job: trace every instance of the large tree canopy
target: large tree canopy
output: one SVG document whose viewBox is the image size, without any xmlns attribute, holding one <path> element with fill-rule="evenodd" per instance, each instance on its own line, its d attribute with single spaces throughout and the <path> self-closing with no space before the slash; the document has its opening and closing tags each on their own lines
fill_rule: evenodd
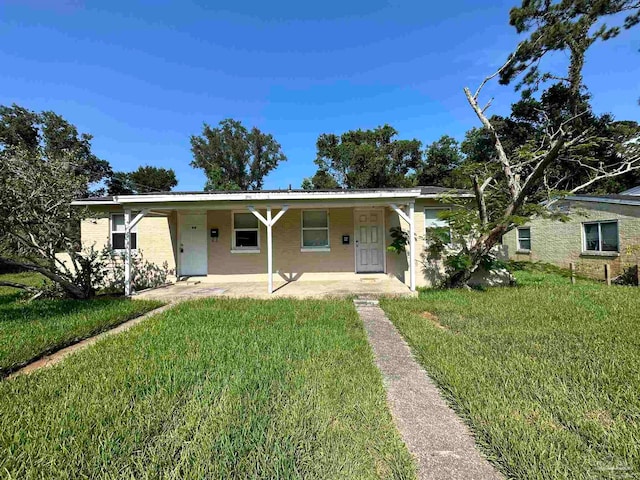
<svg viewBox="0 0 640 480">
<path fill-rule="evenodd" d="M 599 189 L 610 183 L 629 178 L 640 169 L 640 144 L 638 140 L 638 125 L 634 122 L 616 122 L 608 115 L 595 115 L 590 107 L 587 91 L 582 75 L 586 53 L 596 40 L 612 38 L 619 32 L 619 27 L 608 27 L 603 21 L 612 14 L 627 12 L 626 26 L 630 27 L 638 22 L 639 1 L 523 0 L 520 8 L 512 9 L 511 21 L 519 33 L 529 32 L 529 37 L 521 42 L 498 71 L 486 77 L 474 92 L 464 87 L 465 96 L 483 127 L 470 132 L 461 147 L 469 162 L 465 165 L 470 175 L 477 205 L 475 216 L 466 209 L 450 212 L 449 217 L 461 248 L 446 255 L 445 263 L 448 273 L 446 286 L 464 286 L 477 268 L 491 264 L 493 248 L 507 231 L 537 215 L 555 215 L 540 204 L 545 199 L 547 207 L 563 194 Z M 503 84 L 520 78 L 517 88 L 525 85 L 521 100 L 512 106 L 510 117 L 488 116 L 487 112 L 494 99 L 481 103 L 480 97 L 486 84 L 498 76 Z M 553 52 L 567 53 L 568 65 L 557 62 L 546 63 L 547 71 L 540 70 L 544 57 Z"/>
<path fill-rule="evenodd" d="M 68 163 L 70 172 L 84 176 L 87 181 L 84 191 L 80 192 L 81 197 L 100 192 L 91 191 L 91 187 L 110 176 L 112 172 L 108 162 L 100 159 L 91 151 L 91 142 L 92 136 L 88 134 L 79 134 L 75 126 L 53 112 L 48 111 L 37 113 L 14 104 L 10 106 L 0 106 L 0 149 L 4 152 L 20 151 L 24 155 L 28 155 L 54 161 L 64 161 Z"/>
<path fill-rule="evenodd" d="M 392 126 L 384 125 L 371 130 L 354 130 L 346 132 L 339 136 L 334 134 L 321 134 L 317 141 L 317 156 L 315 160 L 318 170 L 314 177 L 305 180 L 302 187 L 311 188 L 361 188 L 402 187 L 409 186 L 413 180 L 407 175 L 417 168 L 421 159 L 421 142 L 415 139 L 409 140 L 400 140 L 395 138 L 398 133 Z"/>
<path fill-rule="evenodd" d="M 466 186 L 464 177 L 459 174 L 461 166 L 464 164 L 465 158 L 460 148 L 458 141 L 448 135 L 444 135 L 438 140 L 429 145 L 426 149 L 424 155 L 424 160 L 418 167 L 416 173 L 416 183 L 419 185 L 434 185 L 454 188 Z"/>
<path fill-rule="evenodd" d="M 151 166 L 141 166 L 133 172 L 115 172 L 106 182 L 109 195 L 121 195 L 171 191 L 177 184 L 177 178 L 174 170 Z"/>
<path fill-rule="evenodd" d="M 61 117 L 51 112 L 39 114 L 14 106 L 1 108 L 0 137 L 0 266 L 16 267 L 38 272 L 58 284 L 72 297 L 85 298 L 92 295 L 96 279 L 94 265 L 97 256 L 78 254 L 78 227 L 81 219 L 86 216 L 86 212 L 70 206 L 73 199 L 86 195 L 90 184 L 102 178 L 108 166 L 91 152 L 90 136 L 85 134 L 78 135 L 76 128 Z M 70 264 L 60 260 L 55 254 L 61 251 L 68 253 Z"/>
<path fill-rule="evenodd" d="M 214 128 L 205 123 L 201 136 L 191 136 L 191 144 L 193 156 L 192 167 L 203 169 L 207 177 L 206 190 L 256 190 L 262 188 L 265 176 L 278 166 L 280 162 L 286 161 L 286 157 L 282 151 L 280 144 L 276 141 L 272 135 L 263 133 L 255 127 L 248 131 L 238 120 L 226 119 L 219 123 L 218 127 Z"/>
<path fill-rule="evenodd" d="M 500 83 L 507 84 L 517 77 L 521 80 L 518 86 L 526 86 L 525 95 L 535 90 L 546 81 L 565 82 L 571 90 L 570 101 L 579 97 L 583 84 L 582 72 L 585 61 L 585 53 L 596 41 L 609 39 L 618 35 L 622 28 L 630 28 L 640 22 L 640 0 L 523 0 L 520 6 L 512 9 L 510 13 L 510 22 L 519 34 L 530 33 L 529 37 L 521 42 L 513 54 L 512 60 L 500 72 Z M 552 52 L 566 52 L 570 61 L 565 73 L 560 74 L 551 70 L 543 71 L 541 67 L 543 58 Z M 622 25 L 607 24 L 607 20 L 614 21 L 618 20 L 623 15 Z M 571 105 L 571 110 L 577 113 L 577 106 Z"/>
</svg>

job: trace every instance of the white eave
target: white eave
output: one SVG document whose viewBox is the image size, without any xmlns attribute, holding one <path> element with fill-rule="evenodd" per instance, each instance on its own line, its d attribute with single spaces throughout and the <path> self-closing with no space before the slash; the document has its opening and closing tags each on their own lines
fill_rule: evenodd
<svg viewBox="0 0 640 480">
<path fill-rule="evenodd" d="M 132 195 L 119 195 L 107 200 L 78 199 L 71 204 L 75 206 L 103 206 L 133 204 L 137 205 L 144 204 L 167 204 L 207 202 L 233 202 L 272 201 L 280 203 L 295 201 L 317 201 L 358 200 L 397 200 L 402 199 L 409 200 L 421 198 L 428 199 L 436 199 L 448 196 L 453 196 L 461 198 L 472 198 L 473 194 L 465 192 L 422 193 L 421 187 L 404 189 L 359 191 L 269 191 L 208 193 L 187 193 Z"/>
</svg>

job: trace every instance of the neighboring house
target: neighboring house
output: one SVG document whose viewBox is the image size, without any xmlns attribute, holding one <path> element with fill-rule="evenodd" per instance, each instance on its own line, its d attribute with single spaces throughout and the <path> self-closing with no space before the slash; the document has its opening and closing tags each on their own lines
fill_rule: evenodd
<svg viewBox="0 0 640 480">
<path fill-rule="evenodd" d="M 424 229 L 439 227 L 442 222 L 437 216 L 438 212 L 452 207 L 443 202 L 443 194 L 452 197 L 473 197 L 470 192 L 434 187 L 417 188 L 307 191 L 301 190 L 279 191 L 179 192 L 80 199 L 73 204 L 87 207 L 97 217 L 84 220 L 81 226 L 82 246 L 101 248 L 108 245 L 125 253 L 128 233 L 132 255 L 141 250 L 146 259 L 157 264 L 167 263 L 178 278 L 205 275 L 221 281 L 267 281 L 269 293 L 273 291 L 273 272 L 287 280 L 337 278 L 342 274 L 383 273 L 397 277 L 413 290 L 418 286 L 427 286 L 431 282 L 422 272 L 420 258 L 424 245 Z M 386 252 L 391 240 L 388 229 L 398 225 L 412 235 L 405 255 Z"/>
<path fill-rule="evenodd" d="M 640 186 L 616 195 L 570 195 L 553 206 L 570 215 L 570 220 L 566 223 L 553 220 L 539 219 L 511 231 L 503 237 L 503 244 L 507 245 L 509 257 L 514 260 L 551 263 L 566 268 L 573 262 L 578 273 L 599 278 L 603 277 L 604 264 L 609 264 L 613 277 L 621 274 L 625 268 L 640 263 Z"/>
</svg>

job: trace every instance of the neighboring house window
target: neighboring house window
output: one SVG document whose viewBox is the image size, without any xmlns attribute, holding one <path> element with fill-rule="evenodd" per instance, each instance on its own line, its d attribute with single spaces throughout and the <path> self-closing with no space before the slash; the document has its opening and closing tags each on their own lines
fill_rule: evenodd
<svg viewBox="0 0 640 480">
<path fill-rule="evenodd" d="M 522 227 L 517 229 L 518 250 L 525 250 L 527 251 L 531 250 L 531 231 L 529 227 Z"/>
<path fill-rule="evenodd" d="M 302 249 L 326 249 L 330 247 L 329 240 L 329 218 L 327 210 L 306 210 L 302 212 Z"/>
<path fill-rule="evenodd" d="M 111 239 L 111 248 L 114 250 L 125 250 L 125 227 L 124 214 L 112 214 L 110 219 Z M 130 237 L 131 247 L 132 250 L 137 249 L 137 224 L 131 231 Z"/>
<path fill-rule="evenodd" d="M 584 251 L 591 252 L 619 252 L 618 221 L 607 221 L 605 222 L 595 222 L 583 223 L 584 235 Z"/>
<path fill-rule="evenodd" d="M 425 218 L 425 234 L 428 235 L 434 231 L 439 235 L 441 234 L 445 243 L 451 244 L 451 231 L 448 222 L 438 217 L 443 212 L 450 211 L 450 208 L 426 208 L 424 212 Z"/>
<path fill-rule="evenodd" d="M 259 241 L 259 219 L 252 213 L 233 213 L 233 250 L 259 250 L 260 246 Z"/>
</svg>

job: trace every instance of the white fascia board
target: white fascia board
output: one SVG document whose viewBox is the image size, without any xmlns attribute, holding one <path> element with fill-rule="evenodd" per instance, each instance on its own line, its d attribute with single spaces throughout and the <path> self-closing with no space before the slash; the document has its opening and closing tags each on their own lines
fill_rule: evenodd
<svg viewBox="0 0 640 480">
<path fill-rule="evenodd" d="M 115 205 L 120 205 L 119 203 L 113 200 L 107 201 L 108 200 L 103 201 L 79 200 L 75 200 L 71 202 L 72 207 L 73 206 L 92 206 Z"/>
<path fill-rule="evenodd" d="M 420 189 L 409 189 L 400 191 L 346 192 L 298 192 L 294 193 L 288 192 L 271 192 L 207 194 L 141 195 L 114 196 L 114 201 L 119 204 L 132 203 L 165 203 L 188 202 L 243 201 L 274 201 L 311 200 L 358 199 L 414 198 L 420 197 Z"/>
<path fill-rule="evenodd" d="M 614 204 L 630 205 L 635 206 L 640 206 L 640 199 L 637 201 L 633 200 L 621 199 L 608 198 L 598 197 L 586 197 L 568 196 L 563 198 L 563 200 L 567 200 L 579 202 L 607 203 Z"/>
</svg>

